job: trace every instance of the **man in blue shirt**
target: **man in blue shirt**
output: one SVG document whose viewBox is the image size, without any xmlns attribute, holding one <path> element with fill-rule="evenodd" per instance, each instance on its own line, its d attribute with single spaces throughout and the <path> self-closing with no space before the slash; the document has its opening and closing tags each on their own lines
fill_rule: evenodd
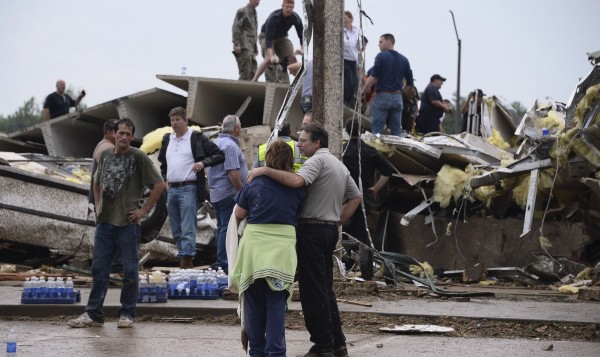
<svg viewBox="0 0 600 357">
<path fill-rule="evenodd" d="M 380 53 L 376 56 L 374 65 L 371 70 L 370 75 L 363 88 L 363 93 L 367 93 L 374 84 L 376 91 L 376 95 L 375 100 L 372 106 L 372 132 L 375 134 L 382 134 L 386 125 L 393 135 L 400 136 L 402 129 L 401 125 L 403 105 L 402 93 L 403 87 L 403 80 L 406 80 L 406 86 L 409 87 L 413 85 L 413 77 L 409 62 L 406 57 L 394 50 L 395 39 L 393 35 L 389 34 L 385 34 L 380 37 L 379 43 Z"/>
<path fill-rule="evenodd" d="M 439 74 L 435 74 L 430 78 L 430 82 L 421 96 L 421 102 L 418 115 L 416 119 L 416 131 L 423 134 L 440 131 L 440 120 L 443 114 L 451 111 L 451 105 L 445 104 L 439 90 L 446 79 Z"/>
<path fill-rule="evenodd" d="M 210 192 L 210 199 L 217 217 L 217 257 L 214 267 L 221 267 L 226 272 L 228 272 L 228 263 L 226 251 L 226 239 L 227 227 L 235 205 L 234 197 L 241 189 L 245 181 L 248 174 L 248 170 L 244 156 L 240 148 L 238 138 L 241 131 L 241 124 L 239 118 L 234 115 L 229 115 L 223 119 L 222 132 L 214 142 L 224 154 L 225 158 L 224 162 L 212 167 L 207 167 Z"/>
<path fill-rule="evenodd" d="M 294 26 L 301 45 L 303 40 L 302 34 L 303 28 L 302 20 L 298 14 L 293 11 L 295 4 L 295 0 L 283 0 L 282 8 L 272 12 L 267 19 L 261 28 L 261 33 L 259 37 L 264 59 L 259 65 L 252 81 L 257 81 L 270 64 L 274 65 L 278 62 L 283 65 L 279 68 L 283 71 L 279 76 L 277 73 L 266 74 L 266 78 L 267 82 L 283 83 L 290 84 L 287 70 L 287 66 L 296 62 L 293 45 L 288 37 L 288 32 L 292 26 Z M 301 52 L 303 51 L 301 46 Z"/>
</svg>

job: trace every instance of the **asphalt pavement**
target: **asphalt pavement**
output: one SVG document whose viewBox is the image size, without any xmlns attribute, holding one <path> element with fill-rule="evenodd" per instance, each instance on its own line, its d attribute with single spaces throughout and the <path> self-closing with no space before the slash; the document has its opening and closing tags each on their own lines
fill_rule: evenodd
<svg viewBox="0 0 600 357">
<path fill-rule="evenodd" d="M 246 355 L 241 348 L 239 327 L 194 323 L 188 324 L 164 322 L 160 323 L 145 321 L 136 322 L 134 329 L 117 329 L 115 317 L 120 306 L 119 300 L 120 288 L 110 288 L 105 301 L 105 311 L 108 318 L 104 326 L 100 328 L 72 329 L 66 326 L 66 319 L 82 314 L 89 295 L 90 288 L 80 288 L 82 301 L 74 304 L 52 305 L 20 304 L 22 288 L 18 282 L 0 284 L 0 336 L 7 336 L 10 328 L 17 329 L 19 348 L 18 356 L 105 356 L 110 355 L 151 357 L 178 354 L 189 356 L 241 356 Z M 396 301 L 369 301 L 373 307 L 361 306 L 342 302 L 338 304 L 341 311 L 404 316 L 447 316 L 483 319 L 584 323 L 600 323 L 600 302 L 582 302 L 571 299 L 560 301 L 540 301 L 485 298 L 473 298 L 464 302 L 449 300 L 421 298 L 404 298 Z M 381 334 L 347 334 L 349 352 L 350 356 L 399 356 L 404 355 L 437 356 L 441 353 L 446 356 L 548 356 L 550 344 L 555 356 L 597 356 L 600 344 L 592 342 L 554 341 L 526 339 L 480 339 L 438 336 Z M 170 300 L 166 303 L 144 303 L 137 306 L 137 316 L 151 315 L 162 317 L 196 317 L 210 315 L 214 316 L 235 314 L 238 305 L 237 301 L 219 299 L 215 300 Z M 289 356 L 302 355 L 311 346 L 307 331 L 287 330 L 286 335 Z M 301 311 L 300 302 L 291 302 L 290 311 Z"/>
</svg>

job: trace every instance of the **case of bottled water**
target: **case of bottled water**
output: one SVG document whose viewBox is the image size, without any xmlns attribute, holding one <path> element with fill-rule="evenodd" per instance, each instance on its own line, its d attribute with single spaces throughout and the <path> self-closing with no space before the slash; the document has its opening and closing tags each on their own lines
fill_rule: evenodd
<svg viewBox="0 0 600 357">
<path fill-rule="evenodd" d="M 217 299 L 221 296 L 222 288 L 219 284 L 227 286 L 227 276 L 222 269 L 215 271 L 209 268 L 208 270 L 184 269 L 176 269 L 169 274 L 168 291 L 169 299 L 201 299 L 208 300 Z"/>
<path fill-rule="evenodd" d="M 55 278 L 50 276 L 46 282 L 44 276 L 39 277 L 34 276 L 30 278 L 26 278 L 23 284 L 23 290 L 21 298 L 21 304 L 72 304 L 80 301 L 80 290 L 75 291 L 73 288 L 73 282 L 71 277 L 68 277 L 66 283 L 62 277 Z"/>
<path fill-rule="evenodd" d="M 148 276 L 144 275 L 139 275 L 139 293 L 137 303 L 167 303 L 167 282 L 165 274 L 160 271 L 155 271 Z"/>
</svg>

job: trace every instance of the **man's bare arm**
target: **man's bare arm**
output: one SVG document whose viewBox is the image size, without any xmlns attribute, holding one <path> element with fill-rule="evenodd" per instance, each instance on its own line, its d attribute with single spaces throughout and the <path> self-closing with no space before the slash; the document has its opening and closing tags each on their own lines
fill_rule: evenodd
<svg viewBox="0 0 600 357">
<path fill-rule="evenodd" d="M 342 224 L 343 224 L 349 220 L 352 216 L 357 208 L 360 204 L 362 199 L 362 195 L 360 195 L 347 200 L 347 201 L 343 203 L 341 213 L 340 219 Z"/>
<path fill-rule="evenodd" d="M 286 171 L 273 169 L 268 167 L 260 167 L 258 168 L 252 169 L 248 177 L 247 182 L 251 182 L 253 178 L 264 175 L 269 177 L 279 183 L 285 186 L 295 188 L 300 188 L 305 186 L 306 184 L 303 177 L 294 173 Z"/>
<path fill-rule="evenodd" d="M 227 171 L 227 175 L 230 181 L 237 191 L 239 191 L 242 189 L 243 185 L 240 174 L 239 170 L 235 169 L 237 170 L 229 170 Z"/>
</svg>

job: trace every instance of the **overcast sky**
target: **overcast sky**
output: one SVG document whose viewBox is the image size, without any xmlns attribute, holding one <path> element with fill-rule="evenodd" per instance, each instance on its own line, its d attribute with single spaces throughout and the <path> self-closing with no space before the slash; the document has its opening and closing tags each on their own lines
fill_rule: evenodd
<svg viewBox="0 0 600 357">
<path fill-rule="evenodd" d="M 56 79 L 63 79 L 70 85 L 88 91 L 83 103 L 92 106 L 123 96 L 156 87 L 184 94 L 170 85 L 155 78 L 156 74 L 180 74 L 183 66 L 187 67 L 187 74 L 194 76 L 237 79 L 237 67 L 231 51 L 231 26 L 236 9 L 248 3 L 244 0 L 102 0 L 0 0 L 0 72 L 3 84 L 0 88 L 0 114 L 11 114 L 33 95 L 41 106 L 46 95 L 54 91 Z M 363 22 L 364 33 L 370 41 L 366 54 L 366 67 L 371 67 L 376 54 L 378 37 L 385 32 L 396 36 L 396 50 L 404 54 L 410 61 L 418 89 L 423 90 L 432 74 L 438 73 L 448 79 L 441 90 L 445 98 L 451 97 L 457 86 L 457 41 L 449 10 L 453 10 L 462 44 L 461 94 L 480 87 L 489 95 L 499 95 L 510 101 L 519 101 L 529 108 L 537 98 L 551 97 L 565 103 L 580 79 L 592 69 L 585 53 L 600 50 L 600 38 L 597 25 L 600 12 L 600 0 L 362 0 L 362 7 L 375 23 Z M 258 10 L 259 27 L 271 12 L 281 7 L 281 0 L 261 0 Z M 359 26 L 357 1 L 345 0 L 346 9 L 355 14 L 354 25 Z M 292 42 L 299 46 L 295 31 L 289 31 Z M 302 14 L 301 1 L 297 0 L 295 11 Z"/>
</svg>

